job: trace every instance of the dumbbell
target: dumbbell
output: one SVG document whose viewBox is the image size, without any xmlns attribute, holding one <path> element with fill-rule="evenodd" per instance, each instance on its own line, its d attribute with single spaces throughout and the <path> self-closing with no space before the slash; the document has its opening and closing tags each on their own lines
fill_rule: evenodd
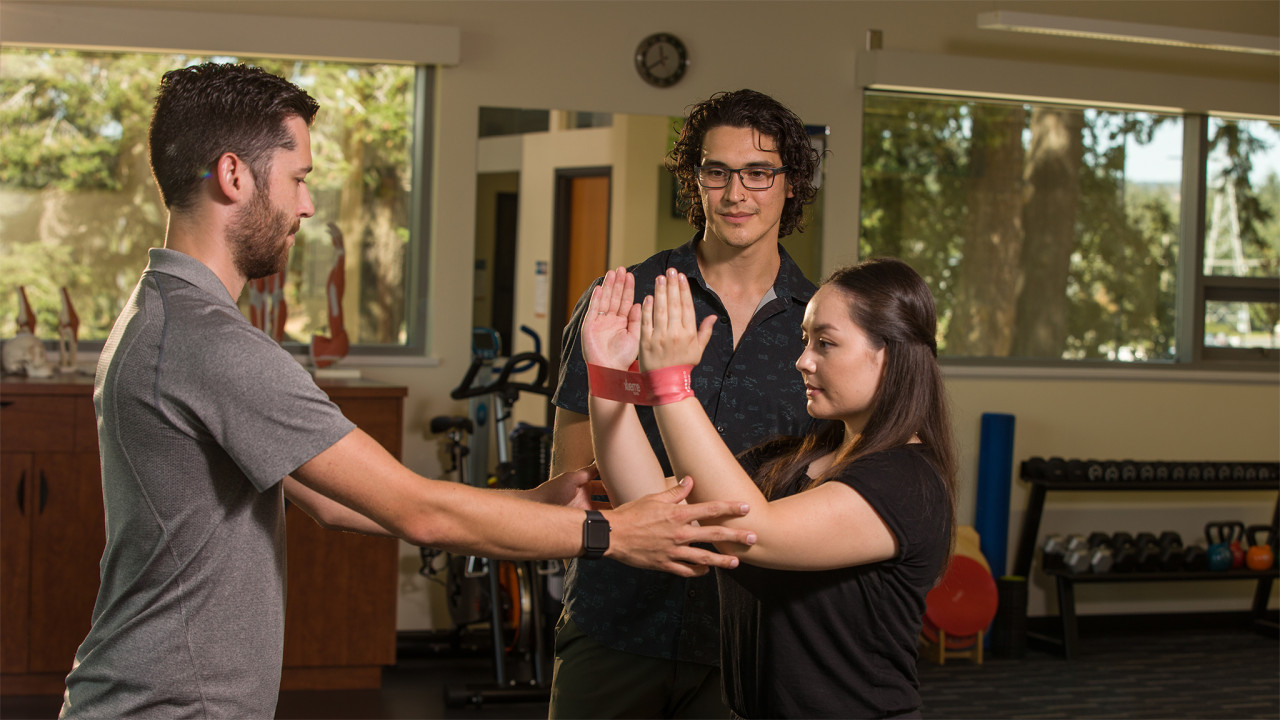
<svg viewBox="0 0 1280 720">
<path fill-rule="evenodd" d="M 1151 482 L 1157 480 L 1157 467 L 1160 463 L 1147 462 L 1143 462 L 1138 464 L 1138 479 L 1145 482 Z"/>
<path fill-rule="evenodd" d="M 1024 479 L 1044 479 L 1046 476 L 1046 468 L 1047 462 L 1044 458 L 1036 456 L 1023 461 L 1021 465 L 1021 474 Z"/>
<path fill-rule="evenodd" d="M 1135 543 L 1132 535 L 1126 532 L 1117 532 L 1112 536 L 1111 545 L 1113 556 L 1112 570 L 1118 572 L 1131 572 L 1137 568 L 1138 560 L 1138 547 Z"/>
<path fill-rule="evenodd" d="M 1042 543 L 1043 557 L 1042 561 L 1046 570 L 1055 569 L 1064 569 L 1073 573 L 1085 573 L 1089 568 L 1088 544 L 1087 539 L 1080 535 L 1066 535 L 1056 534 L 1047 536 Z"/>
<path fill-rule="evenodd" d="M 1172 479 L 1171 476 L 1171 463 L 1164 462 L 1154 463 L 1154 479 L 1158 482 L 1166 482 Z"/>
<path fill-rule="evenodd" d="M 1126 482 L 1133 482 L 1139 479 L 1139 472 L 1137 463 L 1132 460 L 1124 460 L 1119 463 L 1120 480 Z"/>
<path fill-rule="evenodd" d="M 1178 462 L 1176 463 L 1171 463 L 1169 473 L 1171 481 L 1180 482 L 1187 480 L 1187 467 L 1185 463 Z"/>
<path fill-rule="evenodd" d="M 1064 534 L 1052 534 L 1044 537 L 1041 542 L 1042 564 L 1045 570 L 1062 569 L 1065 565 L 1063 559 L 1067 538 Z"/>
<path fill-rule="evenodd" d="M 1152 572 L 1161 570 L 1161 550 L 1155 535 L 1149 532 L 1141 532 L 1135 538 L 1135 544 L 1138 554 L 1137 570 L 1144 572 Z"/>
<path fill-rule="evenodd" d="M 1202 572 L 1210 569 L 1207 551 L 1203 544 L 1199 541 L 1189 545 L 1183 550 L 1183 569 L 1187 571 Z"/>
<path fill-rule="evenodd" d="M 1045 470 L 1047 479 L 1054 481 L 1064 481 L 1067 477 L 1067 464 L 1066 460 L 1060 457 L 1052 457 L 1047 460 Z"/>
<path fill-rule="evenodd" d="M 1103 461 L 1103 480 L 1106 482 L 1117 482 L 1121 480 L 1121 471 L 1120 464 L 1114 461 Z"/>
<path fill-rule="evenodd" d="M 1103 482 L 1105 478 L 1102 462 L 1094 459 L 1085 460 L 1085 471 L 1087 479 L 1091 482 Z"/>
<path fill-rule="evenodd" d="M 1269 481 L 1274 482 L 1280 479 L 1280 463 L 1253 463 L 1252 467 L 1254 470 L 1255 479 L 1262 481 Z M 1248 470 L 1245 475 L 1248 476 Z"/>
<path fill-rule="evenodd" d="M 1184 569 L 1185 564 L 1184 547 L 1180 536 L 1177 532 L 1169 531 L 1163 531 L 1159 539 L 1160 551 L 1160 568 L 1164 571 L 1174 572 Z"/>
<path fill-rule="evenodd" d="M 1102 532 L 1093 532 L 1088 539 L 1088 548 L 1089 568 L 1092 573 L 1106 573 L 1110 571 L 1114 563 L 1114 556 L 1111 545 L 1111 539 L 1109 535 Z"/>
<path fill-rule="evenodd" d="M 1067 461 L 1066 469 L 1067 473 L 1067 479 L 1072 482 L 1087 482 L 1089 478 L 1087 472 L 1087 465 L 1085 461 L 1078 459 L 1072 459 Z"/>
</svg>

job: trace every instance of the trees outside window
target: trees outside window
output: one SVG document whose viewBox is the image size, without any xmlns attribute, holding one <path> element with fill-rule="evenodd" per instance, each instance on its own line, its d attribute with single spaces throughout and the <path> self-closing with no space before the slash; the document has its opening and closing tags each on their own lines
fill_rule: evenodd
<svg viewBox="0 0 1280 720">
<path fill-rule="evenodd" d="M 311 133 L 315 170 L 308 179 L 317 215 L 303 222 L 287 267 L 285 343 L 308 343 L 313 333 L 329 333 L 326 285 L 337 253 L 328 226 L 333 223 L 345 239 L 344 326 L 354 346 L 404 346 L 411 342 L 409 252 L 413 237 L 410 199 L 414 183 L 414 151 L 423 129 L 415 122 L 416 68 L 407 65 L 369 64 L 273 58 L 238 58 L 149 53 L 115 53 L 7 47 L 0 50 L 0 289 L 0 316 L 7 324 L 16 314 L 16 288 L 23 285 L 38 317 L 39 338 L 53 339 L 60 307 L 59 287 L 67 287 L 79 317 L 81 341 L 104 340 L 146 262 L 146 250 L 163 244 L 167 215 L 150 175 L 147 157 L 147 130 L 156 87 L 164 71 L 207 61 L 247 63 L 283 76 L 307 90 L 322 104 Z"/>
<path fill-rule="evenodd" d="M 939 309 L 941 353 L 952 358 L 1013 358 L 1030 362 L 1059 361 L 1182 362 L 1205 346 L 1277 348 L 1276 283 L 1280 244 L 1280 151 L 1280 122 L 1210 118 L 1208 123 L 1152 112 L 876 91 L 865 95 L 860 255 L 895 255 L 911 262 L 932 286 Z M 1195 286 L 1179 279 L 1184 272 L 1230 276 L 1218 283 L 1207 280 L 1203 337 L 1179 337 L 1180 294 Z M 1183 158 L 1184 132 L 1203 127 L 1203 162 Z M 1182 228 L 1183 202 L 1206 202 L 1204 227 Z M 1206 172 L 1204 197 L 1183 198 L 1187 173 Z M 1203 258 L 1184 258 L 1189 247 L 1203 247 Z"/>
</svg>

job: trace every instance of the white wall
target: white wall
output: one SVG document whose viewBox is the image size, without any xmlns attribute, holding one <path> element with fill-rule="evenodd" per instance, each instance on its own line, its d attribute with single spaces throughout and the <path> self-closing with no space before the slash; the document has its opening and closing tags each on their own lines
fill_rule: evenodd
<svg viewBox="0 0 1280 720">
<path fill-rule="evenodd" d="M 93 13 L 112 7 L 139 8 L 127 26 L 162 47 L 203 32 L 200 24 L 182 23 L 163 9 L 394 22 L 401 31 L 415 23 L 431 24 L 421 35 L 439 38 L 439 26 L 460 30 L 457 64 L 439 70 L 436 175 L 431 253 L 429 357 L 398 365 L 364 363 L 367 377 L 407 385 L 405 462 L 428 476 L 439 472 L 436 442 L 425 435 L 428 418 L 463 409 L 447 397 L 468 363 L 470 311 L 456 309 L 458 298 L 471 298 L 478 109 L 483 106 L 565 109 L 678 117 L 688 105 L 721 90 L 749 87 L 772 94 L 810 122 L 830 126 L 830 153 L 825 180 L 824 269 L 855 260 L 859 177 L 860 101 L 858 60 L 868 29 L 882 29 L 886 51 L 1078 66 L 1085 85 L 1104 90 L 1109 71 L 1141 72 L 1152 95 L 1177 95 L 1180 83 L 1215 85 L 1233 101 L 1280 115 L 1280 71 L 1274 57 L 984 31 L 976 28 L 977 13 L 1005 9 L 1274 35 L 1280 26 L 1280 4 L 1267 1 L 1007 2 L 992 0 L 821 2 L 488 2 L 481 0 L 441 2 L 136 1 L 92 3 Z M 1034 455 L 1160 459 L 1277 460 L 1280 456 L 1280 378 L 1274 373 L 1246 378 L 1168 373 L 1155 377 L 1138 372 L 1056 374 L 974 373 L 951 368 L 947 378 L 962 455 L 962 520 L 972 519 L 979 419 L 983 411 L 1011 412 L 1017 417 L 1015 460 Z M 1051 500 L 1044 529 L 1119 529 L 1179 529 L 1191 533 L 1206 520 L 1237 517 L 1268 519 L 1274 493 L 1256 493 L 1249 497 L 1103 496 Z M 1201 583 L 1184 587 L 1112 586 L 1079 592 L 1081 613 L 1246 608 L 1252 589 L 1231 583 Z M 690 49 L 692 64 L 685 80 L 671 89 L 650 88 L 632 70 L 632 50 L 644 34 L 677 31 Z M 0 40 L 93 34 L 57 11 L 73 10 L 78 18 L 90 9 L 51 1 L 34 6 L 8 0 L 0 8 Z M 322 25 L 300 37 L 261 17 L 238 33 L 269 45 L 285 34 L 322 54 L 341 54 L 352 41 L 369 46 L 370 25 Z M 549 248 L 550 206 L 522 214 L 518 322 L 532 312 L 532 262 Z M 428 627 L 434 622 L 417 569 L 417 552 L 407 547 L 403 563 L 399 627 Z M 549 202 L 550 178 L 522 178 L 521 207 Z M 1006 79 L 1029 88 L 1037 85 L 1036 68 L 1029 66 Z M 753 61 L 741 51 L 747 39 L 776 48 Z M 1013 529 L 1017 528 L 1025 489 L 1015 485 Z M 1045 595 L 1037 588 L 1030 599 L 1032 615 L 1045 611 Z M 101 45 L 118 42 L 119 34 L 102 33 Z"/>
</svg>

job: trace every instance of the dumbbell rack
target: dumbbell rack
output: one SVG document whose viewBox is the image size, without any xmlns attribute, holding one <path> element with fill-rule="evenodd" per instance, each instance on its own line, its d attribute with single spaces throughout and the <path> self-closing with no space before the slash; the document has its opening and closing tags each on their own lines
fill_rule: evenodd
<svg viewBox="0 0 1280 720">
<path fill-rule="evenodd" d="M 1274 566 L 1265 572 L 1246 569 L 1222 571 L 1174 571 L 1110 573 L 1077 573 L 1064 569 L 1045 570 L 1045 574 L 1055 579 L 1058 600 L 1061 635 L 1057 637 L 1028 632 L 1028 638 L 1059 649 L 1067 660 L 1073 659 L 1078 641 L 1078 633 L 1074 589 L 1075 583 L 1097 583 L 1220 580 L 1257 580 L 1251 615 L 1254 626 L 1262 632 L 1277 633 L 1277 625 L 1266 616 L 1272 584 L 1280 575 L 1280 569 Z M 1273 480 L 1166 481 L 1132 481 L 1098 482 L 1042 478 L 1029 478 L 1023 475 L 1022 479 L 1030 483 L 1030 491 L 1012 574 L 1029 579 L 1046 496 L 1049 491 L 1103 492 L 1120 491 L 1211 491 L 1280 490 Z M 1273 538 L 1280 523 L 1280 496 L 1271 523 Z"/>
</svg>

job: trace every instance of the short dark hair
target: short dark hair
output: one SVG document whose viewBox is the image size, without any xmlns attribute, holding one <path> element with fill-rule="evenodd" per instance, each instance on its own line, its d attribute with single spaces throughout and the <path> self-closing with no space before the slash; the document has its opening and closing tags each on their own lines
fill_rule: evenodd
<svg viewBox="0 0 1280 720">
<path fill-rule="evenodd" d="M 816 183 L 821 157 L 810 141 L 804 125 L 796 114 L 768 95 L 748 89 L 718 93 L 692 107 L 680 130 L 674 147 L 666 157 L 665 167 L 674 174 L 678 182 L 682 201 L 688 204 L 687 217 L 690 223 L 700 230 L 706 227 L 706 219 L 699 198 L 697 168 L 701 161 L 703 141 L 707 132 L 716 127 L 750 128 L 773 139 L 782 162 L 789 169 L 785 175 L 793 194 L 784 204 L 779 229 L 779 237 L 785 237 L 795 230 L 803 230 L 803 208 L 814 200 L 817 190 Z"/>
<path fill-rule="evenodd" d="M 266 177 L 270 168 L 271 151 L 277 148 L 293 149 L 293 141 L 284 123 L 289 117 L 300 117 L 310 126 L 320 105 L 299 87 L 260 68 L 237 64 L 205 63 L 166 72 L 160 83 L 149 131 L 149 145 L 151 168 L 166 207 L 183 210 L 193 202 L 200 182 L 224 153 L 234 153 L 246 162 L 255 180 Z"/>
</svg>

